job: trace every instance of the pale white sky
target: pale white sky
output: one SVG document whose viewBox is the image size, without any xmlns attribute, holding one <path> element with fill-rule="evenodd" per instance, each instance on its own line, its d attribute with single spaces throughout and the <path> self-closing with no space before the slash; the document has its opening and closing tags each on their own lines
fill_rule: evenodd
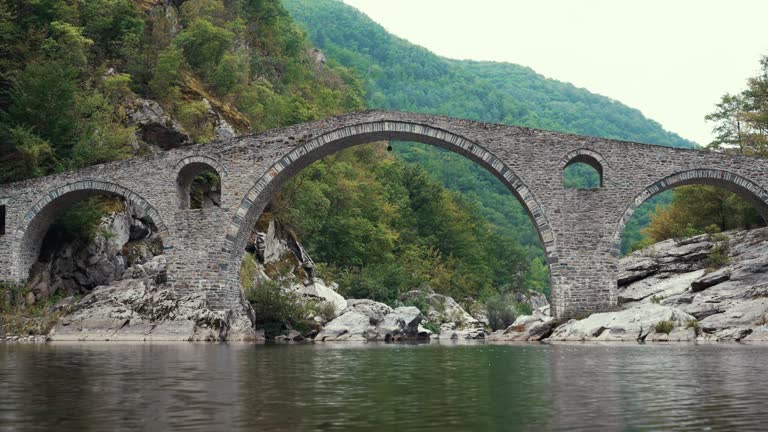
<svg viewBox="0 0 768 432">
<path fill-rule="evenodd" d="M 529 66 L 542 74 L 612 98 L 638 109 L 670 130 L 701 144 L 707 144 L 712 140 L 711 125 L 702 118 L 711 111 L 723 93 L 743 90 L 747 78 L 758 73 L 760 55 L 768 55 L 768 0 L 634 0 L 366 0 L 344 0 L 368 15 L 392 33 L 448 58 L 503 61 Z"/>
</svg>

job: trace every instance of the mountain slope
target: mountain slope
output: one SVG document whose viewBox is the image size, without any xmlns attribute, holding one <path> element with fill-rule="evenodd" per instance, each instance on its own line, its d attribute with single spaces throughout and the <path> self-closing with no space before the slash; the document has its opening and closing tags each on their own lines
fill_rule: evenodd
<svg viewBox="0 0 768 432">
<path fill-rule="evenodd" d="M 541 75 L 526 67 L 507 63 L 482 62 L 446 59 L 389 33 L 381 26 L 356 9 L 336 0 L 283 0 L 284 5 L 298 23 L 304 25 L 313 43 L 324 51 L 330 63 L 338 63 L 355 71 L 363 82 L 369 107 L 437 114 L 490 122 L 496 122 L 580 134 L 685 148 L 696 147 L 694 143 L 666 130 L 658 123 L 643 116 L 641 112 L 614 100 Z M 396 152 L 406 160 L 426 167 L 428 172 L 451 189 L 479 202 L 484 216 L 496 224 L 500 230 L 517 238 L 537 255 L 542 256 L 535 230 L 517 200 L 493 177 L 481 168 L 462 157 L 429 146 L 396 144 Z M 668 202 L 670 197 L 661 195 L 640 208 L 628 226 L 623 243 L 624 250 L 642 238 L 640 231 L 648 222 L 648 213 L 657 203 Z M 597 182 L 595 173 L 578 164 L 570 167 L 564 174 L 564 185 L 593 188 Z"/>
<path fill-rule="evenodd" d="M 446 115 L 490 122 L 498 122 L 565 132 L 678 147 L 693 148 L 694 143 L 663 129 L 660 124 L 643 116 L 641 112 L 611 99 L 559 81 L 546 78 L 527 67 L 506 63 L 462 61 L 443 58 L 393 35 L 359 11 L 337 0 L 282 0 L 285 6 L 297 22 L 305 26 L 313 43 L 324 51 L 329 58 L 355 70 L 364 82 L 370 108 L 394 109 Z"/>
</svg>

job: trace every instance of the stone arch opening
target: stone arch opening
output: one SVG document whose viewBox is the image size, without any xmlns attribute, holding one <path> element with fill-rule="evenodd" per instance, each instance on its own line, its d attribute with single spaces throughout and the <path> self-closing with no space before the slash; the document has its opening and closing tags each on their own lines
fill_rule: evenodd
<svg viewBox="0 0 768 432">
<path fill-rule="evenodd" d="M 168 231 L 157 210 L 140 196 L 128 189 L 113 183 L 98 181 L 81 181 L 53 189 L 47 193 L 25 214 L 16 230 L 16 256 L 15 281 L 24 282 L 29 276 L 30 270 L 39 259 L 43 242 L 52 224 L 60 214 L 79 202 L 98 196 L 115 197 L 128 204 L 141 214 L 141 218 L 146 221 L 149 229 L 156 233 L 163 249 L 170 247 L 167 240 Z"/>
<path fill-rule="evenodd" d="M 222 177 L 223 171 L 220 166 L 208 158 L 200 157 L 195 158 L 187 158 L 178 164 L 182 167 L 176 170 L 177 174 L 176 180 L 179 208 L 183 210 L 188 209 L 199 209 L 217 207 L 221 207 L 222 191 Z"/>
<path fill-rule="evenodd" d="M 563 186 L 567 188 L 588 189 L 604 187 L 605 168 L 607 164 L 604 158 L 598 153 L 588 149 L 580 149 L 570 152 L 563 160 L 560 167 L 563 177 Z"/>
<path fill-rule="evenodd" d="M 222 252 L 225 258 L 220 262 L 220 269 L 227 277 L 228 285 L 239 287 L 238 272 L 248 238 L 259 217 L 275 194 L 292 178 L 315 161 L 344 149 L 361 144 L 383 141 L 395 141 L 414 142 L 437 146 L 463 156 L 483 167 L 503 183 L 506 187 L 520 202 L 533 223 L 539 238 L 544 247 L 549 270 L 554 284 L 557 269 L 552 267 L 558 261 L 554 234 L 539 203 L 521 179 L 499 159 L 483 147 L 456 134 L 425 125 L 405 122 L 381 121 L 348 126 L 320 136 L 294 149 L 277 162 L 256 182 L 243 199 L 228 229 Z M 551 301 L 558 302 L 558 291 L 553 287 Z"/>
<path fill-rule="evenodd" d="M 677 173 L 664 178 L 646 187 L 638 194 L 625 210 L 618 222 L 611 240 L 611 249 L 612 255 L 618 258 L 622 256 L 623 252 L 622 243 L 627 227 L 643 204 L 666 191 L 683 186 L 699 185 L 712 186 L 733 193 L 752 205 L 764 222 L 768 222 L 768 192 L 752 181 L 732 172 L 718 169 L 697 169 Z"/>
</svg>

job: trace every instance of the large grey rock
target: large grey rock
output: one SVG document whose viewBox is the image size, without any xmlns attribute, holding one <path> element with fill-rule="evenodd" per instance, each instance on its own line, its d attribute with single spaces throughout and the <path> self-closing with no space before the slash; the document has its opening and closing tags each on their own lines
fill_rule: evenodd
<svg viewBox="0 0 768 432">
<path fill-rule="evenodd" d="M 427 306 L 426 311 L 424 312 L 426 320 L 431 323 L 441 326 L 446 325 L 451 330 L 474 330 L 478 329 L 482 330 L 484 326 L 481 322 L 467 312 L 451 297 L 435 293 L 430 290 L 413 290 L 404 294 L 401 298 L 404 302 L 413 301 L 423 301 Z"/>
<path fill-rule="evenodd" d="M 635 315 L 646 307 L 653 297 L 660 301 L 662 307 L 672 307 L 698 320 L 699 331 L 698 336 L 692 328 L 674 329 L 670 334 L 657 334 L 653 332 L 644 336 L 646 341 L 699 340 L 763 340 L 763 324 L 768 308 L 768 228 L 746 231 L 727 232 L 728 262 L 724 267 L 714 270 L 706 269 L 708 256 L 713 246 L 708 235 L 703 235 L 680 241 L 668 240 L 636 252 L 620 261 L 621 273 L 618 294 L 620 302 Z M 603 321 L 605 314 L 597 314 L 585 320 L 569 323 L 555 331 L 552 338 L 593 339 L 632 339 L 626 336 L 611 336 L 618 331 Z M 646 310 L 650 317 L 652 311 Z"/>
<path fill-rule="evenodd" d="M 657 299 L 665 298 L 684 293 L 691 287 L 691 283 L 704 276 L 705 270 L 694 271 L 675 275 L 664 279 L 655 277 L 639 280 L 627 286 L 619 292 L 619 303 L 627 303 L 633 301 L 651 300 L 655 295 Z"/>
<path fill-rule="evenodd" d="M 162 244 L 151 226 L 145 223 L 141 212 L 129 204 L 121 204 L 118 210 L 104 216 L 94 230 L 96 234 L 90 239 L 77 239 L 57 244 L 42 254 L 40 261 L 32 268 L 29 285 L 37 301 L 44 300 L 56 294 L 68 295 L 85 294 L 97 286 L 109 284 L 124 277 L 145 277 L 141 275 L 126 275 L 126 268 L 138 263 L 146 263 L 162 252 Z"/>
<path fill-rule="evenodd" d="M 347 306 L 347 300 L 332 288 L 326 285 L 322 279 L 317 278 L 292 285 L 289 290 L 298 294 L 305 298 L 328 303 L 334 306 L 334 317 L 338 316 Z"/>
<path fill-rule="evenodd" d="M 189 136 L 183 129 L 180 124 L 167 114 L 157 102 L 146 99 L 138 98 L 125 110 L 130 124 L 137 126 L 137 136 L 144 142 L 152 146 L 157 147 L 163 150 L 168 150 L 184 146 L 190 142 Z"/>
<path fill-rule="evenodd" d="M 345 312 L 340 316 L 329 323 L 316 335 L 315 340 L 318 341 L 366 341 L 369 337 L 374 338 L 377 333 L 375 327 L 371 323 L 370 317 L 360 312 L 354 310 L 350 310 Z"/>
<path fill-rule="evenodd" d="M 585 319 L 577 321 L 573 320 L 555 329 L 549 339 L 555 341 L 587 341 L 591 340 L 610 341 L 630 341 L 643 340 L 653 329 L 658 322 L 665 321 L 671 321 L 677 326 L 684 326 L 687 321 L 694 320 L 692 316 L 677 308 L 650 303 L 645 303 L 620 311 L 593 314 Z"/>
<path fill-rule="evenodd" d="M 385 316 L 394 312 L 394 309 L 385 304 L 368 299 L 347 299 L 347 308 L 342 312 L 355 311 L 361 313 L 367 316 L 373 325 L 377 325 L 383 321 Z"/>
<path fill-rule="evenodd" d="M 535 310 L 533 314 L 518 317 L 507 329 L 495 331 L 488 338 L 489 341 L 539 341 L 548 337 L 554 329 L 556 322 L 545 309 L 549 309 L 546 306 Z"/>
<path fill-rule="evenodd" d="M 729 280 L 731 275 L 730 269 L 721 269 L 717 271 L 712 273 L 706 274 L 699 278 L 691 282 L 690 287 L 692 292 L 698 292 L 721 283 Z"/>
<path fill-rule="evenodd" d="M 401 307 L 393 309 L 386 305 L 369 300 L 349 300 L 349 305 L 340 316 L 327 324 L 318 334 L 315 338 L 316 341 L 389 341 L 419 338 L 420 334 L 425 335 L 424 329 L 420 329 L 420 324 L 424 319 L 423 314 L 416 307 Z"/>
<path fill-rule="evenodd" d="M 413 339 L 417 337 L 419 333 L 419 325 L 424 319 L 424 315 L 420 312 L 418 308 L 410 306 L 397 307 L 392 313 L 386 315 L 381 323 L 377 326 L 377 339 L 389 341 L 394 340 Z"/>
<path fill-rule="evenodd" d="M 99 287 L 76 304 L 73 313 L 61 319 L 49 336 L 53 341 L 74 340 L 138 340 L 149 341 L 153 340 L 176 341 L 213 341 L 226 340 L 229 327 L 228 317 L 225 312 L 209 310 L 203 295 L 181 295 L 169 289 L 158 288 L 141 280 L 121 280 L 109 286 Z"/>
</svg>

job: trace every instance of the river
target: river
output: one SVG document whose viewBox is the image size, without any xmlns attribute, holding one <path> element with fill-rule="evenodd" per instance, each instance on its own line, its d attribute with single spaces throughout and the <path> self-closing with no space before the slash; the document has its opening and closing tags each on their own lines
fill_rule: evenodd
<svg viewBox="0 0 768 432">
<path fill-rule="evenodd" d="M 223 344 L 134 344 L 100 343 L 29 345 L 0 345 L 0 431 L 23 430 L 92 431 L 126 430 L 255 431 L 448 431 L 521 430 L 764 430 L 768 421 L 767 345 L 618 344 L 516 345 L 457 345 L 444 342 L 420 345 L 380 344 L 227 345 Z"/>
</svg>

